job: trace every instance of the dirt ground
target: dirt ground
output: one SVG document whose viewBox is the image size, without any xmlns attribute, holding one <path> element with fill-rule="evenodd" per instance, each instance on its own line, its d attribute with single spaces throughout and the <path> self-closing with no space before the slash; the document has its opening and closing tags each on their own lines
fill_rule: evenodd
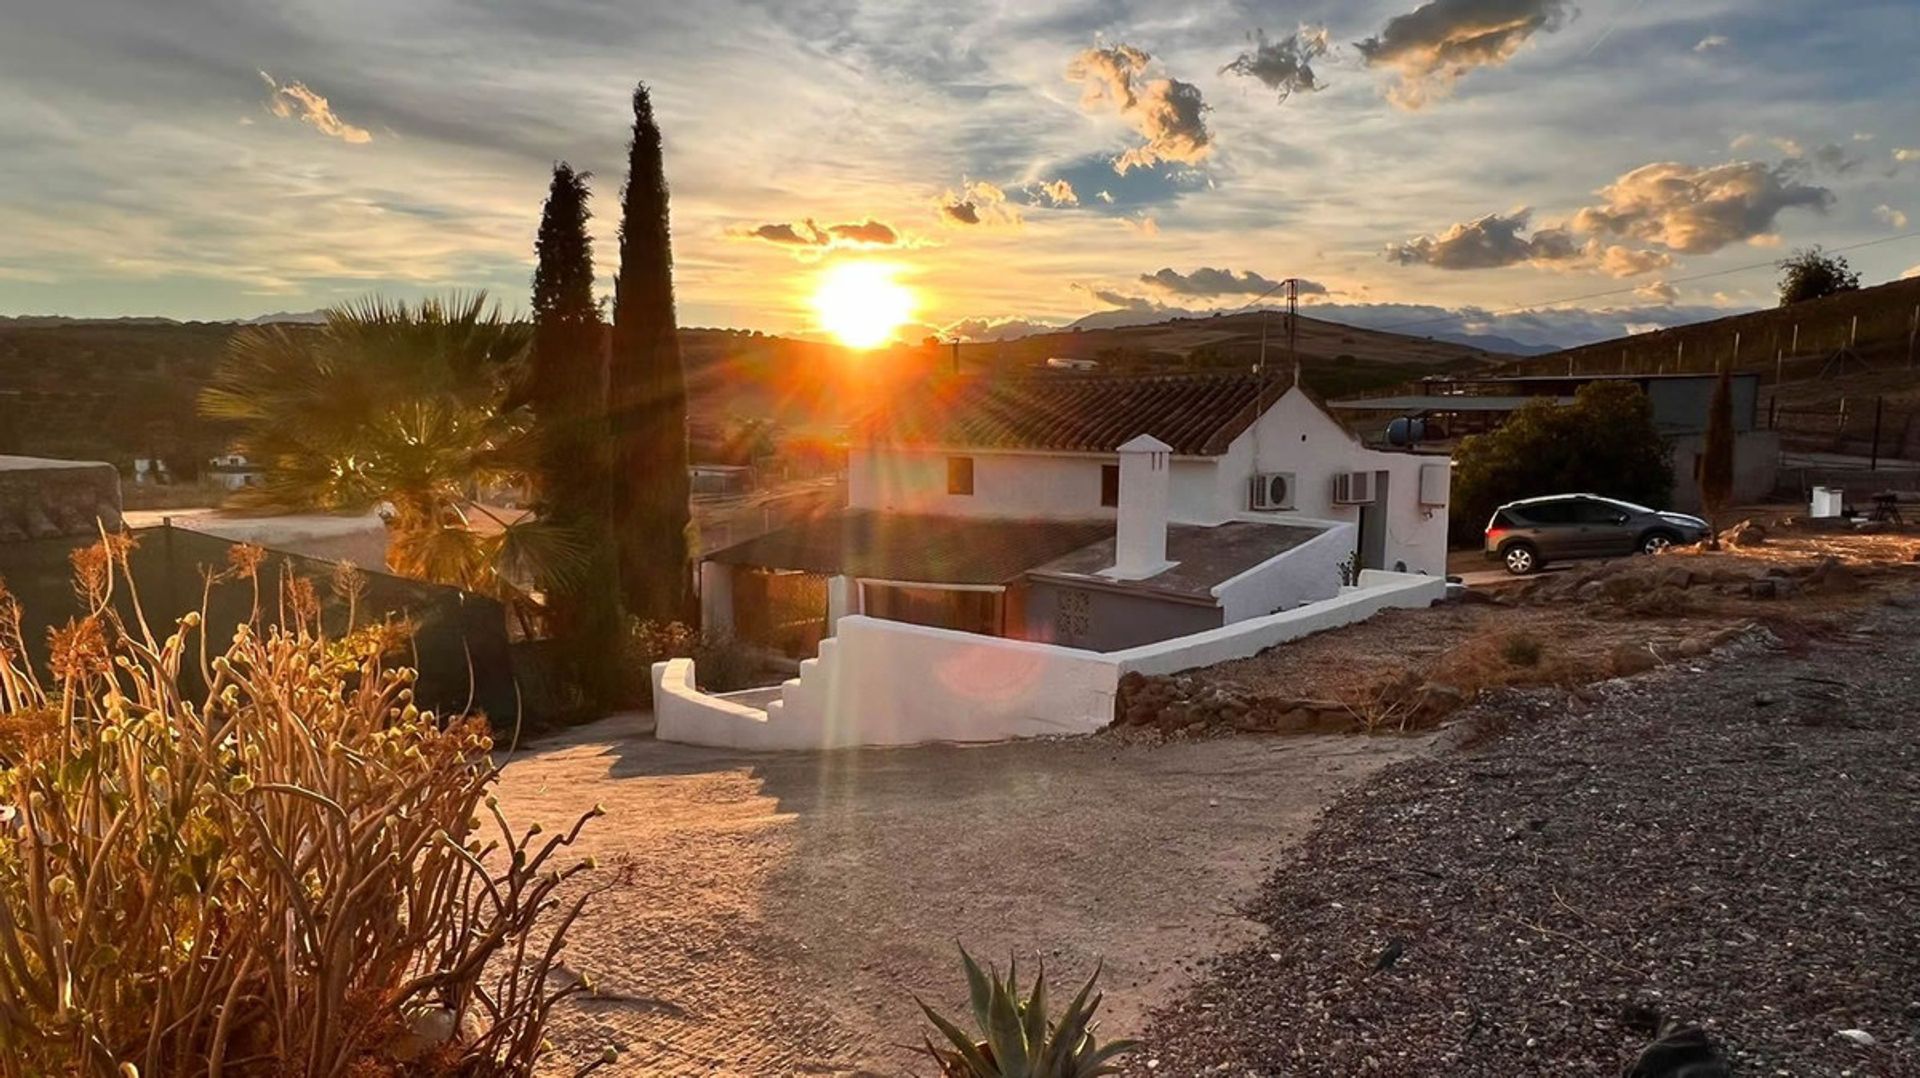
<svg viewBox="0 0 1920 1078">
<path fill-rule="evenodd" d="M 983 958 L 1042 957 L 1058 990 L 1105 960 L 1103 1027 L 1110 1036 L 1140 1032 L 1147 1010 L 1171 1000 L 1209 957 L 1255 939 L 1261 928 L 1241 914 L 1273 862 L 1306 834 L 1327 802 L 1387 765 L 1423 754 L 1433 740 L 1333 736 L 1227 740 L 1144 748 L 1100 739 L 842 753 L 753 755 L 657 743 L 630 717 L 609 720 L 530 747 L 506 766 L 499 794 L 510 820 L 558 826 L 600 802 L 608 811 L 580 841 L 601 866 L 587 877 L 601 892 L 573 933 L 565 963 L 595 981 L 599 997 L 569 1002 L 549 1033 L 566 1060 L 581 1061 L 612 1041 L 623 1053 L 609 1074 L 896 1074 L 925 1071 L 902 1046 L 918 1042 L 923 1026 L 911 993 L 950 1009 L 964 1009 L 955 941 Z"/>
</svg>

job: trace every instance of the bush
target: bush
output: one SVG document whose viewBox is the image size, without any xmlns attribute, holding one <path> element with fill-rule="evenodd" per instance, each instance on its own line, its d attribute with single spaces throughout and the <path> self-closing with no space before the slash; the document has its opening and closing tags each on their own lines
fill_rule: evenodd
<svg viewBox="0 0 1920 1078">
<path fill-rule="evenodd" d="M 1454 457 L 1451 527 L 1454 541 L 1467 546 L 1478 541 L 1482 528 L 1497 506 L 1521 498 L 1560 493 L 1587 492 L 1662 508 L 1670 497 L 1673 483 L 1671 448 L 1655 426 L 1650 403 L 1636 384 L 1601 380 L 1582 386 L 1571 405 L 1559 406 L 1545 400 L 1528 403 L 1493 432 L 1463 438 Z"/>
<path fill-rule="evenodd" d="M 1504 661 L 1513 666 L 1533 667 L 1539 665 L 1543 650 L 1542 645 L 1535 639 L 1526 635 L 1517 633 L 1507 637 L 1501 647 L 1501 655 Z"/>
<path fill-rule="evenodd" d="M 920 1051 L 936 1061 L 944 1078 L 1086 1078 L 1119 1072 L 1111 1061 L 1136 1046 L 1131 1040 L 1098 1044 L 1093 1031 L 1101 996 L 1094 990 L 1099 974 L 1097 969 L 1057 1020 L 1048 1013 L 1043 967 L 1029 996 L 1022 1000 L 1015 965 L 1011 961 L 1004 981 L 995 970 L 983 971 L 962 947 L 961 954 L 969 983 L 972 1014 L 981 1036 L 977 1039 L 917 999 L 922 1011 L 946 1040 L 938 1047 L 928 1038 Z"/>
<path fill-rule="evenodd" d="M 280 583 L 275 627 L 257 614 L 218 651 L 195 613 L 157 638 L 130 593 L 125 540 L 114 539 L 75 555 L 76 578 L 89 612 L 51 633 L 48 685 L 25 665 L 18 604 L 0 594 L 0 978 L 0 1075 L 160 1076 L 190 1074 L 339 1076 L 524 1075 L 534 1070 L 550 1008 L 585 985 L 548 983 L 584 896 L 563 905 L 556 892 L 589 863 L 562 863 L 587 817 L 543 841 L 538 824 L 515 834 L 488 793 L 497 775 L 484 722 L 423 712 L 412 703 L 413 671 L 386 667 L 383 656 L 400 642 L 382 625 L 333 641 L 321 635 L 313 586 L 290 577 Z M 258 561 L 242 551 L 224 577 L 258 583 Z"/>
<path fill-rule="evenodd" d="M 759 679 L 761 664 L 749 645 L 730 635 L 698 631 L 681 622 L 644 622 L 635 620 L 630 623 L 623 662 L 633 681 L 626 694 L 636 706 L 652 706 L 652 667 L 654 663 L 674 658 L 690 658 L 694 661 L 697 685 L 704 691 L 727 692 L 752 687 Z"/>
</svg>

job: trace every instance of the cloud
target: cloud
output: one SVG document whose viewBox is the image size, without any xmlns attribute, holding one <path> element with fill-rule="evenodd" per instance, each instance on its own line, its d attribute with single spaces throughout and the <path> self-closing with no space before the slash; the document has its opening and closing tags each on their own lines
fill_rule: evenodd
<svg viewBox="0 0 1920 1078">
<path fill-rule="evenodd" d="M 968 341 L 1005 341 L 1033 335 L 1059 331 L 1061 323 L 1021 318 L 997 318 L 975 317 L 958 320 L 942 328 L 941 334 L 944 338 Z"/>
<path fill-rule="evenodd" d="M 1166 310 L 1166 305 L 1151 297 L 1127 294 L 1116 290 L 1075 283 L 1070 286 L 1073 290 L 1085 293 L 1098 302 L 1112 308 L 1145 312 Z"/>
<path fill-rule="evenodd" d="M 1905 163 L 1909 162 L 1920 161 L 1920 148 L 1907 148 L 1903 147 L 1892 149 L 1892 155 L 1896 162 Z"/>
<path fill-rule="evenodd" d="M 1519 235 L 1530 225 L 1531 210 L 1523 206 L 1506 215 L 1491 213 L 1475 221 L 1455 224 L 1439 235 L 1423 235 L 1403 243 L 1389 244 L 1386 253 L 1388 260 L 1407 265 L 1424 264 L 1447 270 L 1465 270 L 1496 268 L 1525 263 L 1544 264 L 1569 261 L 1579 256 L 1580 248 L 1564 228 L 1542 228 L 1529 237 Z"/>
<path fill-rule="evenodd" d="M 260 70 L 259 75 L 270 90 L 268 109 L 277 117 L 283 119 L 299 118 L 324 134 L 352 144 L 362 144 L 372 141 L 372 136 L 367 130 L 348 123 L 334 113 L 327 99 L 300 82 L 280 84 L 267 72 Z"/>
<path fill-rule="evenodd" d="M 1458 79 L 1477 68 L 1502 66 L 1536 33 L 1558 30 L 1571 8 L 1568 0 L 1430 0 L 1412 12 L 1393 17 L 1379 35 L 1356 43 L 1368 66 L 1392 68 L 1399 73 L 1400 82 L 1388 92 L 1389 99 L 1404 109 L 1416 109 L 1449 93 Z"/>
<path fill-rule="evenodd" d="M 935 200 L 935 207 L 945 222 L 965 226 L 996 225 L 1018 225 L 1022 221 L 1017 210 L 1009 204 L 1005 190 L 987 181 L 969 181 L 964 183 L 959 191 L 949 189 Z"/>
<path fill-rule="evenodd" d="M 1281 283 L 1252 271 L 1236 272 L 1230 269 L 1202 267 L 1184 275 L 1170 268 L 1163 268 L 1154 273 L 1140 275 L 1138 279 L 1141 283 L 1161 290 L 1171 295 L 1194 297 L 1212 297 L 1267 294 L 1279 290 Z M 1326 295 L 1327 289 L 1317 282 L 1299 280 L 1297 286 L 1301 295 Z"/>
<path fill-rule="evenodd" d="M 1902 273 L 1900 279 L 1904 280 L 1911 279 L 1920 279 L 1920 265 L 1915 265 Z"/>
<path fill-rule="evenodd" d="M 1263 30 L 1255 32 L 1253 49 L 1242 53 L 1221 69 L 1221 73 L 1254 78 L 1270 89 L 1276 91 L 1282 103 L 1295 92 L 1312 93 L 1324 88 L 1310 66 L 1312 61 L 1326 55 L 1330 46 L 1329 34 L 1325 28 L 1305 27 L 1275 42 L 1269 42 Z"/>
<path fill-rule="evenodd" d="M 900 242 L 900 236 L 893 227 L 872 219 L 863 222 L 833 224 L 822 227 L 809 217 L 799 224 L 783 223 L 762 224 L 745 232 L 745 236 L 784 246 L 819 248 L 842 246 L 862 247 L 895 246 Z"/>
<path fill-rule="evenodd" d="M 1572 228 L 1583 233 L 1629 236 L 1683 253 L 1708 255 L 1729 245 L 1769 235 L 1780 212 L 1794 207 L 1824 212 L 1836 199 L 1828 188 L 1799 183 L 1791 166 L 1769 166 L 1758 162 L 1740 161 L 1705 168 L 1676 162 L 1655 162 L 1633 169 L 1599 191 L 1604 203 L 1580 210 L 1572 220 Z"/>
<path fill-rule="evenodd" d="M 1666 280 L 1656 280 L 1641 285 L 1635 288 L 1634 295 L 1649 302 L 1665 305 L 1670 305 L 1677 301 L 1678 295 L 1677 289 Z"/>
<path fill-rule="evenodd" d="M 1892 229 L 1897 230 L 1904 230 L 1909 224 L 1908 215 L 1902 211 L 1888 205 L 1882 204 L 1875 208 L 1875 215 Z"/>
<path fill-rule="evenodd" d="M 1601 272 L 1616 278 L 1626 278 L 1671 267 L 1674 261 L 1671 255 L 1646 249 L 1636 249 L 1618 245 L 1604 245 L 1596 241 L 1589 241 L 1583 252 Z"/>
<path fill-rule="evenodd" d="M 1710 34 L 1699 41 L 1693 48 L 1694 53 L 1705 53 L 1726 47 L 1729 43 L 1729 39 L 1722 35 L 1716 34 Z"/>
<path fill-rule="evenodd" d="M 1037 194 L 1051 204 L 1057 206 L 1078 206 L 1079 199 L 1074 187 L 1066 178 L 1040 183 L 1037 188 Z"/>
<path fill-rule="evenodd" d="M 1124 175 L 1130 168 L 1162 162 L 1198 163 L 1211 151 L 1211 135 L 1203 120 L 1206 107 L 1200 90 L 1195 85 L 1170 78 L 1145 78 L 1152 56 L 1144 51 L 1123 43 L 1111 47 L 1086 49 L 1069 63 L 1066 78 L 1084 85 L 1082 108 L 1091 111 L 1115 111 L 1146 139 L 1146 143 L 1126 151 L 1114 160 L 1114 170 Z"/>
</svg>

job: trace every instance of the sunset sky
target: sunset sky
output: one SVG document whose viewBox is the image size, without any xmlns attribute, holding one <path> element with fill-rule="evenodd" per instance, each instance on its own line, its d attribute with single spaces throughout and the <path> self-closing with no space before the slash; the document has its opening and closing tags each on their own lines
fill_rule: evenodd
<svg viewBox="0 0 1920 1078">
<path fill-rule="evenodd" d="M 1114 306 L 1204 308 L 1244 305 L 1273 280 L 1298 275 L 1332 315 L 1377 325 L 1446 321 L 1454 308 L 1499 311 L 1603 292 L 1564 311 L 1448 322 L 1545 340 L 1574 338 L 1771 302 L 1772 268 L 1685 279 L 1770 261 L 1801 245 L 1854 245 L 1920 230 L 1920 25 L 1913 0 L 1580 0 L 1282 0 L 860 3 L 855 0 L 0 0 L 0 314 L 155 315 L 207 319 L 311 309 L 376 290 L 397 295 L 480 287 L 524 309 L 533 235 L 551 163 L 562 158 L 595 174 L 599 271 L 609 281 L 633 81 L 648 80 L 666 137 L 681 322 L 789 332 L 817 329 L 807 298 L 824 266 L 863 257 L 893 263 L 920 298 L 917 322 L 967 332 L 1006 319 L 1062 322 Z M 1898 239 L 1847 253 L 1870 284 L 1920 269 L 1920 239 Z"/>
</svg>

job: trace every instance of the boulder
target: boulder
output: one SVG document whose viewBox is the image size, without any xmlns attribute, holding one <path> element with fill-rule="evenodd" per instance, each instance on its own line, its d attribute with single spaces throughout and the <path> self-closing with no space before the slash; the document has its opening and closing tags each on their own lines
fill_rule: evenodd
<svg viewBox="0 0 1920 1078">
<path fill-rule="evenodd" d="M 1649 671 L 1661 665 L 1661 661 L 1654 653 L 1648 643 L 1629 643 L 1618 645 L 1610 655 L 1610 667 L 1614 676 L 1619 677 L 1631 676 Z"/>
<path fill-rule="evenodd" d="M 1830 594 L 1851 593 L 1859 590 L 1864 586 L 1856 573 L 1845 564 L 1832 557 L 1826 557 L 1820 561 L 1806 579 L 1804 587 L 1809 592 Z"/>
<path fill-rule="evenodd" d="M 1721 533 L 1720 538 L 1723 543 L 1736 547 L 1753 547 L 1763 545 L 1768 541 L 1768 532 L 1765 526 L 1751 520 L 1745 520 Z"/>
<path fill-rule="evenodd" d="M 1682 566 L 1671 566 L 1661 570 L 1656 579 L 1658 586 L 1685 589 L 1692 587 L 1695 582 L 1696 575 L 1692 569 Z"/>
<path fill-rule="evenodd" d="M 1574 591 L 1574 599 L 1583 602 L 1591 602 L 1600 599 L 1603 593 L 1603 584 L 1599 581 L 1589 581 L 1579 585 Z"/>
<path fill-rule="evenodd" d="M 1757 600 L 1772 600 L 1777 598 L 1779 593 L 1778 581 L 1770 578 L 1751 581 L 1747 587 L 1747 594 L 1749 598 Z"/>
</svg>

